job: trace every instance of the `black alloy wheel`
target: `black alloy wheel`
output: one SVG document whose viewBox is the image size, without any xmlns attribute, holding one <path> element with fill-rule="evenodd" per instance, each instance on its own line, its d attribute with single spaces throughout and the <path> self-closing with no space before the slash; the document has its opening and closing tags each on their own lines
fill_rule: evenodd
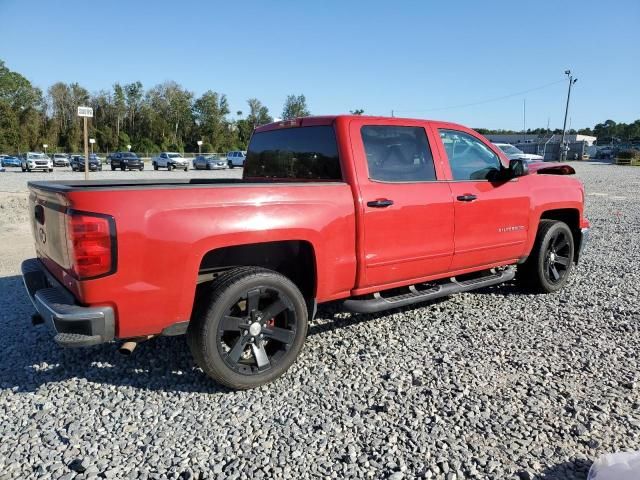
<svg viewBox="0 0 640 480">
<path fill-rule="evenodd" d="M 530 290 L 540 293 L 551 293 L 560 290 L 567 282 L 572 269 L 574 258 L 574 238 L 571 229 L 562 221 L 544 219 L 540 222 L 532 250 L 526 261 L 517 267 L 517 278 L 521 285 Z"/>
<path fill-rule="evenodd" d="M 276 272 L 256 267 L 239 267 L 222 275 L 212 284 L 209 297 L 205 297 L 199 305 L 189 326 L 188 341 L 195 360 L 205 373 L 217 381 L 232 388 L 242 389 L 253 388 L 272 381 L 284 373 L 292 364 L 300 352 L 306 336 L 308 320 L 307 304 L 299 289 L 286 277 Z"/>
<path fill-rule="evenodd" d="M 571 262 L 571 248 L 570 241 L 566 232 L 558 229 L 549 239 L 544 255 L 544 270 L 547 281 L 553 284 L 561 282 L 568 274 Z"/>
<path fill-rule="evenodd" d="M 276 366 L 292 345 L 296 334 L 296 319 L 291 302 L 284 292 L 271 288 L 252 288 L 229 307 L 218 327 L 217 338 L 217 348 L 228 367 L 241 374 L 251 375 L 265 371 Z"/>
</svg>

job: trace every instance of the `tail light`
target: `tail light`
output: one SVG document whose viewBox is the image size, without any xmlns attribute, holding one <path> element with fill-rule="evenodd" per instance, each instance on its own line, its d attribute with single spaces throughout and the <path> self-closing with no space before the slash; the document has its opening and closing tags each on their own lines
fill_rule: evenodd
<svg viewBox="0 0 640 480">
<path fill-rule="evenodd" d="M 72 212 L 67 217 L 67 242 L 72 272 L 77 279 L 84 280 L 104 276 L 115 272 L 116 266 L 116 249 L 115 222 L 111 216 L 79 212 Z"/>
</svg>

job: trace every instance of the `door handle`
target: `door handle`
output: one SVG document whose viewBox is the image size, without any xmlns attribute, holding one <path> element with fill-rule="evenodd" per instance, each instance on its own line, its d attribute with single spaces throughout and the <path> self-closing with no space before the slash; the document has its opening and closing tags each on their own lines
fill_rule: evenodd
<svg viewBox="0 0 640 480">
<path fill-rule="evenodd" d="M 457 199 L 458 201 L 469 202 L 473 201 L 477 199 L 477 196 L 472 194 L 465 194 L 463 195 L 457 196 Z"/>
<path fill-rule="evenodd" d="M 394 204 L 393 200 L 387 199 L 378 199 L 376 200 L 367 202 L 367 206 L 375 208 L 385 208 L 390 206 Z"/>
</svg>

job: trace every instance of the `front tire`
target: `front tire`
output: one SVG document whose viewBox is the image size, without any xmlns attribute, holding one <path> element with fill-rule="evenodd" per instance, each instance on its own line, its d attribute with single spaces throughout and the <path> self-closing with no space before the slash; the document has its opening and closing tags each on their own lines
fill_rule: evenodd
<svg viewBox="0 0 640 480">
<path fill-rule="evenodd" d="M 225 273 L 214 282 L 209 293 L 200 303 L 189 326 L 188 342 L 195 360 L 205 373 L 216 381 L 233 389 L 245 389 L 254 388 L 274 380 L 284 373 L 297 358 L 306 337 L 308 322 L 308 310 L 302 293 L 289 279 L 278 273 L 267 269 L 251 267 L 240 267 Z"/>
<path fill-rule="evenodd" d="M 167 165 L 167 170 L 170 171 L 172 170 L 172 165 L 170 164 Z"/>
<path fill-rule="evenodd" d="M 154 170 L 158 170 L 158 166 L 156 162 L 153 162 L 153 168 Z"/>
<path fill-rule="evenodd" d="M 532 251 L 525 263 L 519 266 L 517 274 L 519 282 L 525 287 L 535 292 L 542 293 L 553 293 L 564 287 L 567 282 L 572 269 L 575 247 L 573 235 L 569 227 L 564 222 L 552 220 L 541 220 Z"/>
</svg>

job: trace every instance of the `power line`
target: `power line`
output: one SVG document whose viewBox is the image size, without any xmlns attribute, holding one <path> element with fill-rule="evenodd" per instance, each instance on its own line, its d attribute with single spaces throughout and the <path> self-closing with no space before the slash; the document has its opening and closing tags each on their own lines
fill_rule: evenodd
<svg viewBox="0 0 640 480">
<path fill-rule="evenodd" d="M 395 113 L 399 112 L 406 113 L 414 113 L 438 111 L 461 108 L 485 104 L 510 98 L 546 88 L 563 82 L 566 80 L 562 79 L 536 87 L 518 92 L 502 96 L 471 103 L 454 105 L 451 106 L 434 108 L 421 110 L 394 110 Z"/>
</svg>

